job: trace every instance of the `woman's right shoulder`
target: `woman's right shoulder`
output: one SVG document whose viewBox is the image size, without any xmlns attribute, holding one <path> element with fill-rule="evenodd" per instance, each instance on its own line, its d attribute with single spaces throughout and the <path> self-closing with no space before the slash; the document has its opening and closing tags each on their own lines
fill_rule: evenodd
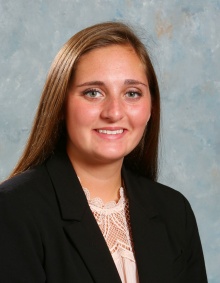
<svg viewBox="0 0 220 283">
<path fill-rule="evenodd" d="M 5 229 L 6 232 L 9 228 L 12 230 L 17 229 L 18 232 L 21 229 L 35 229 L 34 226 L 41 227 L 40 229 L 47 227 L 48 216 L 50 219 L 58 216 L 59 214 L 59 209 L 57 205 L 56 196 L 53 185 L 51 181 L 45 165 L 41 165 L 36 167 L 7 180 L 0 185 L 0 230 Z"/>
<path fill-rule="evenodd" d="M 33 198 L 36 198 L 37 195 L 39 195 L 40 191 L 46 190 L 45 188 L 51 187 L 51 184 L 50 179 L 47 173 L 47 171 L 44 165 L 40 165 L 28 170 L 13 177 L 5 181 L 0 184 L 0 202 L 8 200 L 7 201 L 19 199 L 23 200 L 25 202 Z"/>
</svg>

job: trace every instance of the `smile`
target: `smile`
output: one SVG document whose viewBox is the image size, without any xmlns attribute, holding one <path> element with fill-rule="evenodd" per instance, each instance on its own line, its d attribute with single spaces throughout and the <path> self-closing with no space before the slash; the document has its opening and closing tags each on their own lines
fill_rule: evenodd
<svg viewBox="0 0 220 283">
<path fill-rule="evenodd" d="M 97 132 L 104 134 L 111 135 L 122 134 L 124 130 L 122 129 L 118 129 L 120 130 L 111 130 L 113 131 L 109 130 L 97 130 Z"/>
</svg>

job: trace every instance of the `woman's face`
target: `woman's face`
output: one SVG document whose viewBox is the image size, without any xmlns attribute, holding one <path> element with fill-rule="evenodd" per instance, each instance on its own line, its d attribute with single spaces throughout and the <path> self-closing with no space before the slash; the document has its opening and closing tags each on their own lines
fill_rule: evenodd
<svg viewBox="0 0 220 283">
<path fill-rule="evenodd" d="M 100 163 L 108 163 L 120 161 L 137 146 L 143 134 L 146 125 L 151 115 L 151 98 L 144 67 L 139 58 L 130 46 L 113 45 L 106 47 L 96 49 L 82 56 L 77 64 L 75 75 L 67 97 L 66 106 L 66 126 L 68 135 L 67 144 L 67 150 L 68 154 L 72 160 L 97 164 Z"/>
</svg>

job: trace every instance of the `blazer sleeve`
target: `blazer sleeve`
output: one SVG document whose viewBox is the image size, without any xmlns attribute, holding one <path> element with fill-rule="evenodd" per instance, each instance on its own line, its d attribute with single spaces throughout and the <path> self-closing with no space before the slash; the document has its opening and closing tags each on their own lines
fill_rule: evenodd
<svg viewBox="0 0 220 283">
<path fill-rule="evenodd" d="M 186 245 L 182 255 L 182 259 L 181 260 L 181 256 L 179 259 L 180 263 L 183 258 L 186 263 L 186 269 L 184 273 L 183 277 L 180 281 L 180 283 L 208 283 L 203 253 L 200 239 L 197 225 L 195 217 L 190 205 L 188 201 L 184 197 L 185 201 L 185 212 L 186 216 L 185 221 L 185 229 Z"/>
<path fill-rule="evenodd" d="M 0 279 L 1 283 L 41 283 L 46 282 L 43 266 L 43 249 L 40 234 L 33 216 L 31 214 L 24 206 L 23 202 L 18 200 L 17 198 L 13 198 L 13 193 L 9 192 L 0 192 Z"/>
</svg>

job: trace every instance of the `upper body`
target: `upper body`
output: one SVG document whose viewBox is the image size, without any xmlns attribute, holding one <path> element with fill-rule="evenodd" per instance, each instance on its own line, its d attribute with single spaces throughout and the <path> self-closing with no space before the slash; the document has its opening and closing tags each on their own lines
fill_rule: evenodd
<svg viewBox="0 0 220 283">
<path fill-rule="evenodd" d="M 93 216 L 81 186 L 69 159 L 64 151 L 58 151 L 42 165 L 26 172 L 2 184 L 0 188 L 0 266 L 1 282 L 16 282 L 20 283 L 31 282 L 42 283 L 95 282 L 99 283 L 108 282 L 121 282 L 110 253 L 99 228 Z M 199 283 L 207 282 L 202 251 L 195 218 L 188 202 L 181 194 L 172 189 L 133 173 L 124 168 L 122 172 L 125 184 L 125 188 L 129 201 L 129 208 L 136 263 L 140 282 L 160 283 L 164 282 Z"/>
</svg>

